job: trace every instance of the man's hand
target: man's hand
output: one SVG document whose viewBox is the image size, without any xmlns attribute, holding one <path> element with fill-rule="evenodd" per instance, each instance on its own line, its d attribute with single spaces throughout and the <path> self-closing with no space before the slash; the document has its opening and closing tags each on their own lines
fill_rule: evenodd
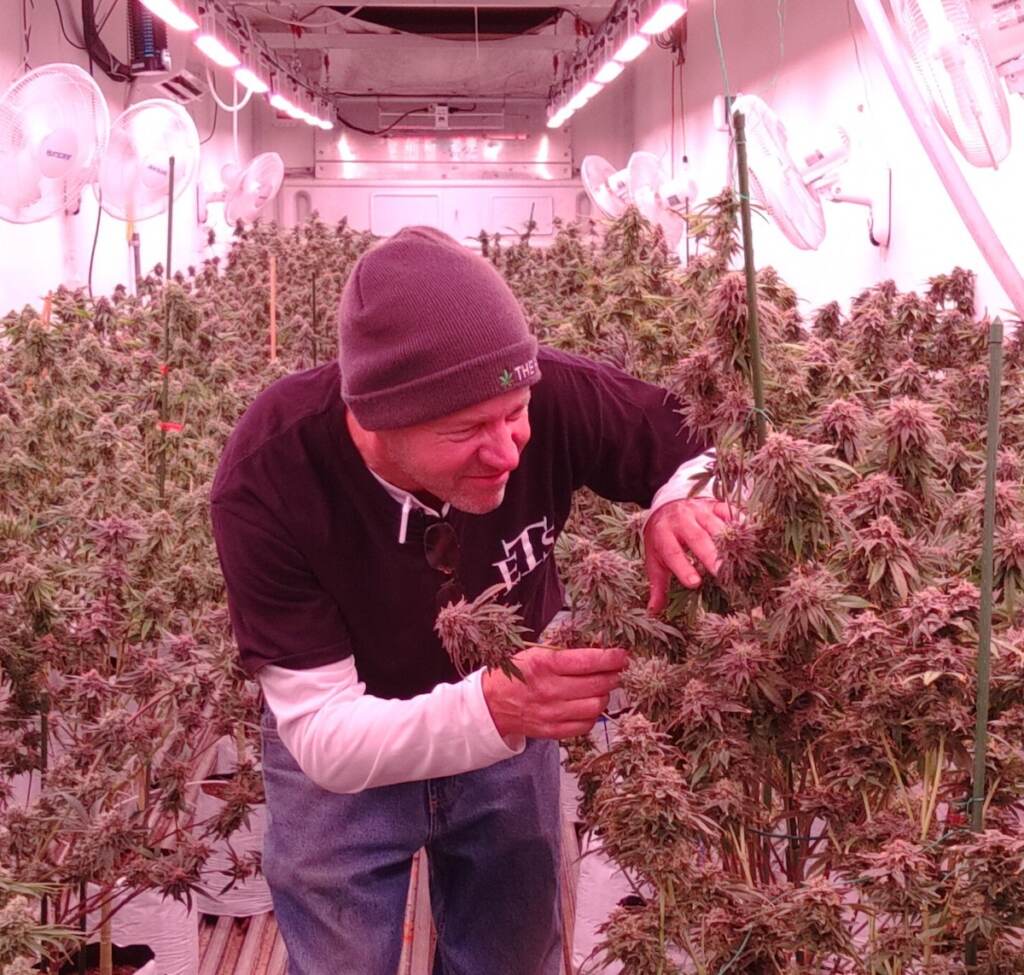
<svg viewBox="0 0 1024 975">
<path fill-rule="evenodd" d="M 733 518 L 728 504 L 710 499 L 694 498 L 670 502 L 661 507 L 651 516 L 644 530 L 645 566 L 650 585 L 650 596 L 647 609 L 651 615 L 659 615 L 666 606 L 670 579 L 673 574 L 684 586 L 693 589 L 700 585 L 700 576 L 694 565 L 694 557 L 713 574 L 718 570 L 718 555 L 714 538 Z"/>
<path fill-rule="evenodd" d="M 628 661 L 626 650 L 616 648 L 573 648 L 554 650 L 542 647 L 532 647 L 516 654 L 513 659 L 525 680 L 510 678 L 497 671 L 487 671 L 482 678 L 483 693 L 500 736 L 521 735 L 532 738 L 563 739 L 588 733 L 597 719 L 607 708 L 610 692 L 620 686 L 620 673 Z"/>
</svg>

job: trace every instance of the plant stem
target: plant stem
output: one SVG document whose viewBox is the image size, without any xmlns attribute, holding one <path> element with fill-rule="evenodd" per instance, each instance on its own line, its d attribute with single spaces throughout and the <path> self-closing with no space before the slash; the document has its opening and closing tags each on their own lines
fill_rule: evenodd
<svg viewBox="0 0 1024 975">
<path fill-rule="evenodd" d="M 894 776 L 902 803 L 909 819 L 913 822 L 915 818 L 909 796 L 906 790 L 899 767 L 888 741 L 887 735 L 881 735 L 881 741 Z"/>
<path fill-rule="evenodd" d="M 752 384 L 754 400 L 757 443 L 759 447 L 764 445 L 767 433 L 765 418 L 765 404 L 760 351 L 756 271 L 754 260 L 750 202 L 749 171 L 747 161 L 745 130 L 745 118 L 741 112 L 733 112 L 733 119 L 739 183 L 741 219 L 747 292 L 747 311 Z"/>
</svg>

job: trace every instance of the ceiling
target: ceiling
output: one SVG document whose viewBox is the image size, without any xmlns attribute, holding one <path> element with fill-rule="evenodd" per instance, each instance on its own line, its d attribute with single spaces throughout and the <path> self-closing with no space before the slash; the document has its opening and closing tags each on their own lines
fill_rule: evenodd
<svg viewBox="0 0 1024 975">
<path fill-rule="evenodd" d="M 393 0 L 355 5 L 293 2 L 231 3 L 236 13 L 245 17 L 284 61 L 339 95 L 352 97 L 417 96 L 544 98 L 570 55 L 587 43 L 589 33 L 604 20 L 614 5 L 613 1 L 560 4 L 530 0 L 462 4 L 424 0 Z"/>
</svg>

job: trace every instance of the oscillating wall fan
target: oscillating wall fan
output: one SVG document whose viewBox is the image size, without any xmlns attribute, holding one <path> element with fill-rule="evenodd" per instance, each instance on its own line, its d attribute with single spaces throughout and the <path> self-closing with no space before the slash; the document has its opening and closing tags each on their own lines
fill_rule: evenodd
<svg viewBox="0 0 1024 975">
<path fill-rule="evenodd" d="M 192 118 L 182 106 L 165 99 L 151 99 L 136 103 L 116 118 L 112 126 L 108 147 L 100 163 L 99 172 L 100 201 L 104 210 L 116 219 L 137 222 L 159 214 L 170 208 L 169 181 L 170 159 L 174 158 L 174 199 L 178 198 L 196 178 L 200 155 L 199 136 Z"/>
<path fill-rule="evenodd" d="M 659 158 L 651 152 L 637 151 L 631 155 L 627 168 L 630 197 L 643 216 L 662 228 L 669 249 L 677 251 L 687 227 L 685 214 L 689 211 L 690 202 L 697 198 L 697 186 L 686 170 L 682 177 L 672 178 L 665 172 Z"/>
<path fill-rule="evenodd" d="M 224 166 L 221 173 L 224 186 L 222 191 L 206 196 L 199 190 L 199 220 L 204 224 L 206 220 L 206 206 L 208 202 L 225 201 L 224 218 L 230 225 L 241 221 L 247 223 L 256 220 L 279 191 L 284 177 L 284 164 L 281 156 L 274 151 L 257 155 L 245 168 L 229 163 Z"/>
<path fill-rule="evenodd" d="M 1005 0 L 892 0 L 892 15 L 910 58 L 912 69 L 937 121 L 968 162 L 978 167 L 995 167 L 1007 157 L 1011 143 L 1011 126 L 1005 88 L 999 79 L 1002 74 L 1013 90 L 1024 93 L 1024 11 L 1019 3 Z"/>
<path fill-rule="evenodd" d="M 624 214 L 630 202 L 628 168 L 618 170 L 606 159 L 597 155 L 586 155 L 581 163 L 581 178 L 589 198 L 601 213 L 609 219 L 617 219 Z"/>
<path fill-rule="evenodd" d="M 816 153 L 804 168 L 798 166 L 789 152 L 786 129 L 774 111 L 757 95 L 740 95 L 733 101 L 733 109 L 745 115 L 752 194 L 768 211 L 786 237 L 800 249 L 816 249 L 825 237 L 826 225 L 822 202 L 822 195 L 833 201 L 858 204 L 869 208 L 869 229 L 871 242 L 879 246 L 887 246 L 890 238 L 891 189 L 890 170 L 873 160 L 867 160 L 858 177 L 841 177 L 841 168 L 850 162 L 851 144 L 845 133 L 841 133 L 840 143 L 828 151 Z"/>
<path fill-rule="evenodd" d="M 58 213 L 77 211 L 82 188 L 95 178 L 97 165 L 108 139 L 110 120 L 106 102 L 99 88 L 87 72 L 73 64 L 55 63 L 31 71 L 13 83 L 0 100 L 0 218 L 15 223 L 38 222 Z"/>
</svg>

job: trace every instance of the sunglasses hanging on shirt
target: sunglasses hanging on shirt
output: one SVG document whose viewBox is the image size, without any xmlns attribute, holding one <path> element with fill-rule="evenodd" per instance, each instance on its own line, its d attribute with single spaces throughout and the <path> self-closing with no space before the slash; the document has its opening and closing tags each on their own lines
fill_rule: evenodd
<svg viewBox="0 0 1024 975">
<path fill-rule="evenodd" d="M 449 522 L 439 521 L 429 525 L 424 532 L 423 541 L 425 558 L 431 568 L 443 574 L 447 579 L 438 590 L 436 604 L 437 610 L 464 597 L 464 591 L 458 576 L 460 557 L 460 547 L 455 529 Z"/>
</svg>

